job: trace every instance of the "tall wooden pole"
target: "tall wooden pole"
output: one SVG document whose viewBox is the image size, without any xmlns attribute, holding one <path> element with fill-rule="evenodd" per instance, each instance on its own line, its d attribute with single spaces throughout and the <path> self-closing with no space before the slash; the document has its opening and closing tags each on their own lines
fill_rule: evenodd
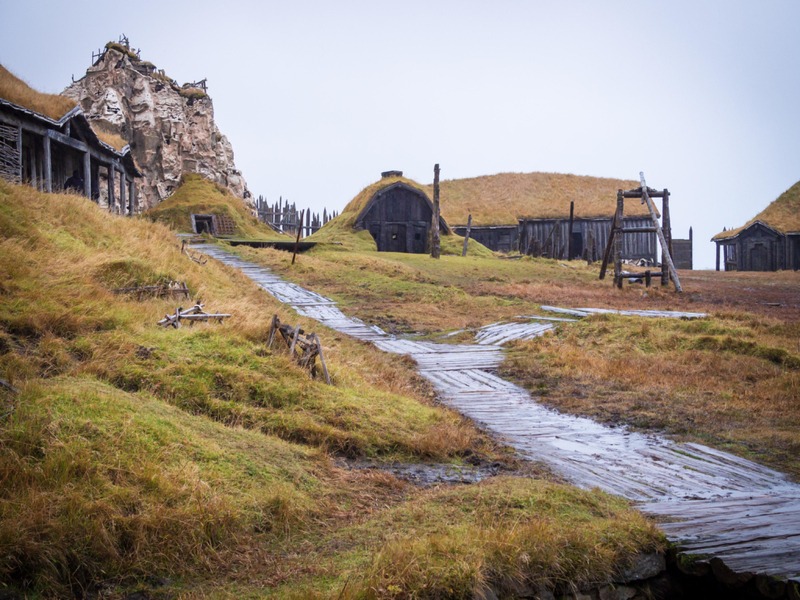
<svg viewBox="0 0 800 600">
<path fill-rule="evenodd" d="M 302 230 L 302 227 L 298 227 L 297 230 L 296 242 L 295 244 L 294 251 L 291 264 L 293 265 L 295 262 L 296 255 L 298 250 L 300 235 Z M 300 222 L 302 223 L 303 216 L 303 212 L 301 212 Z M 299 329 L 299 324 L 298 327 Z"/>
<path fill-rule="evenodd" d="M 440 247 L 439 224 L 440 215 L 439 192 L 439 176 L 440 170 L 438 162 L 434 167 L 434 173 L 433 202 L 434 208 L 432 217 L 431 238 L 431 258 L 440 259 Z"/>
<path fill-rule="evenodd" d="M 462 257 L 465 257 L 467 254 L 468 242 L 470 237 L 471 225 L 471 221 L 472 219 L 471 214 L 468 217 L 468 221 L 466 229 L 462 254 Z"/>
<path fill-rule="evenodd" d="M 623 224 L 623 220 L 624 200 L 622 194 L 618 193 L 617 200 L 617 206 L 615 218 L 615 223 L 617 228 L 614 241 L 614 283 L 620 290 L 622 287 L 623 277 L 621 277 L 622 269 L 623 237 L 622 238 Z"/>
<path fill-rule="evenodd" d="M 667 189 L 665 189 L 662 201 L 662 229 L 670 257 L 671 257 L 673 252 L 671 234 L 671 222 L 669 204 L 669 193 Z M 661 285 L 665 286 L 669 284 L 669 273 L 667 263 L 662 256 L 662 264 Z"/>
<path fill-rule="evenodd" d="M 666 261 L 669 271 L 669 276 L 672 278 L 676 291 L 682 292 L 682 288 L 669 251 L 669 247 L 657 217 L 652 201 L 649 196 L 647 187 L 643 172 L 640 172 L 640 177 L 642 188 L 642 196 L 646 203 L 655 227 L 662 249 L 662 263 Z"/>
<path fill-rule="evenodd" d="M 567 260 L 570 261 L 573 259 L 573 230 L 574 208 L 574 201 L 570 201 L 570 209 L 568 237 L 568 251 Z"/>
</svg>

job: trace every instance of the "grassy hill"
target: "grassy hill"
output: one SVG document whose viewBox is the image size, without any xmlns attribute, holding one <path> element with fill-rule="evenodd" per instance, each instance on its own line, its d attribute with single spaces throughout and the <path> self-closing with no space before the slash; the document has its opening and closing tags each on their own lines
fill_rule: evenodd
<svg viewBox="0 0 800 600">
<path fill-rule="evenodd" d="M 425 192 L 425 188 L 413 180 L 401 176 L 384 178 L 366 187 L 349 202 L 338 216 L 327 223 L 318 231 L 307 239 L 313 241 L 340 244 L 342 249 L 366 252 L 377 251 L 377 245 L 369 232 L 365 230 L 358 231 L 354 230 L 356 220 L 371 198 L 379 191 L 397 182 L 402 182 L 410 186 Z M 455 234 L 446 234 L 441 231 L 440 238 L 442 254 L 462 254 L 464 238 Z M 492 252 L 487 248 L 471 238 L 468 243 L 468 256 L 491 256 Z"/>
<path fill-rule="evenodd" d="M 547 218 L 568 218 L 570 202 L 575 201 L 575 215 L 581 217 L 612 216 L 616 208 L 616 194 L 619 189 L 629 190 L 641 186 L 637 181 L 566 174 L 533 172 L 535 173 L 505 173 L 462 179 L 440 181 L 440 199 L 442 215 L 450 225 L 466 225 L 469 213 L 473 218 L 473 224 L 482 226 L 516 224 L 518 219 L 524 217 Z M 628 201 L 625 206 L 625 215 L 648 215 L 647 207 L 637 202 Z M 432 195 L 432 184 L 423 188 L 427 194 Z"/>
<path fill-rule="evenodd" d="M 539 479 L 501 476 L 472 486 L 419 489 L 381 470 L 350 468 L 343 460 L 459 462 L 466 454 L 514 464 L 470 423 L 431 402 L 430 392 L 402 357 L 384 354 L 291 313 L 240 273 L 213 261 L 201 266 L 182 255 L 172 232 L 161 224 L 109 215 L 84 197 L 46 194 L 0 181 L 0 377 L 19 389 L 18 395 L 0 386 L 0 586 L 46 597 L 85 596 L 102 580 L 117 587 L 115 593 L 148 588 L 161 577 L 174 580 L 168 591 L 204 597 L 362 598 L 377 587 L 396 597 L 468 597 L 483 580 L 497 581 L 501 588 L 521 582 L 603 581 L 638 551 L 664 547 L 657 530 L 623 501 Z M 141 301 L 112 293 L 114 288 L 171 280 L 186 281 L 194 297 L 233 316 L 223 325 L 202 324 L 177 330 L 157 328 L 156 321 L 175 308 L 176 301 L 153 298 Z M 281 351 L 264 347 L 271 314 L 320 334 L 334 386 L 312 380 Z"/>
<path fill-rule="evenodd" d="M 209 214 L 228 217 L 234 222 L 236 229 L 235 238 L 287 241 L 291 239 L 289 236 L 275 232 L 272 228 L 252 216 L 251 212 L 242 199 L 236 197 L 225 188 L 196 174 L 183 174 L 180 185 L 171 196 L 143 214 L 144 217 L 154 222 L 161 223 L 180 233 L 192 233 L 191 214 Z"/>
</svg>

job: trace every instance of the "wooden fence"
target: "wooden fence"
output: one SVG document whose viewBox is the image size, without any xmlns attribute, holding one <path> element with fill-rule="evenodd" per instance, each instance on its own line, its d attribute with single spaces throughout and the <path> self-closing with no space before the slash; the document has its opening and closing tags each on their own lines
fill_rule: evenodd
<svg viewBox="0 0 800 600">
<path fill-rule="evenodd" d="M 303 219 L 304 223 L 299 223 L 303 212 L 297 208 L 295 203 L 289 203 L 288 199 L 284 201 L 281 196 L 278 202 L 270 204 L 263 196 L 259 196 L 256 201 L 257 214 L 260 221 L 272 227 L 275 231 L 295 236 L 300 226 L 301 232 L 301 238 L 307 237 L 319 230 L 326 223 L 339 215 L 338 211 L 328 212 L 327 209 L 323 209 L 322 215 L 306 210 Z"/>
</svg>

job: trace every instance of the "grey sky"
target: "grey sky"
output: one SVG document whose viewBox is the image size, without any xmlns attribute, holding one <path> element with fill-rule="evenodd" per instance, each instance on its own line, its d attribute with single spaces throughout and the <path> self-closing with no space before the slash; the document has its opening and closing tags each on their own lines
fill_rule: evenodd
<svg viewBox="0 0 800 600">
<path fill-rule="evenodd" d="M 0 62 L 41 91 L 58 92 L 90 65 L 91 52 L 125 32 L 142 55 L 181 83 L 208 77 L 218 125 L 233 145 L 236 161 L 253 193 L 275 201 L 280 194 L 312 210 L 339 209 L 383 170 L 398 169 L 421 183 L 431 182 L 433 163 L 441 163 L 443 178 L 461 178 L 501 172 L 548 171 L 634 179 L 642 169 L 650 186 L 672 191 L 673 236 L 685 238 L 694 226 L 696 269 L 713 267 L 713 245 L 707 241 L 724 226 L 740 226 L 800 178 L 800 1 L 745 2 L 625 1 L 585 2 L 204 2 L 45 2 L 0 0 Z"/>
</svg>

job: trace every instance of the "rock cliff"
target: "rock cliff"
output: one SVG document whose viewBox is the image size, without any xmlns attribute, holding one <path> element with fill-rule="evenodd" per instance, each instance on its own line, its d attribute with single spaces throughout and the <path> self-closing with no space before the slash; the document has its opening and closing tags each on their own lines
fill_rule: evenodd
<svg viewBox="0 0 800 600">
<path fill-rule="evenodd" d="M 136 54 L 119 44 L 109 44 L 105 51 L 87 71 L 85 76 L 67 87 L 62 94 L 78 102 L 89 120 L 100 129 L 117 134 L 127 141 L 139 168 L 144 174 L 137 186 L 140 205 L 144 209 L 151 208 L 171 194 L 184 173 L 196 173 L 227 188 L 235 195 L 253 206 L 253 201 L 241 172 L 236 169 L 231 145 L 225 136 L 221 134 L 214 121 L 212 100 L 201 87 L 179 86 L 151 63 L 140 60 Z"/>
</svg>

